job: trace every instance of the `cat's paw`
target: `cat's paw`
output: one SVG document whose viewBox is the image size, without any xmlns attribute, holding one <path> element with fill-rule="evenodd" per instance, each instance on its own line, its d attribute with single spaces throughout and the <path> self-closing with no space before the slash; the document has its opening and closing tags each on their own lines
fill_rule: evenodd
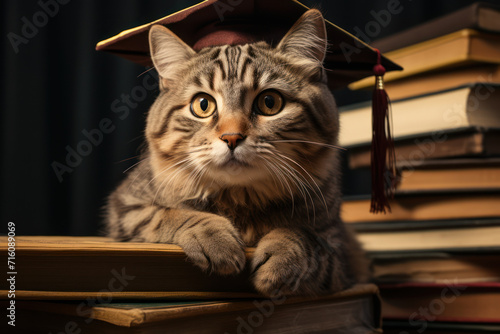
<svg viewBox="0 0 500 334">
<path fill-rule="evenodd" d="M 305 251 L 299 242 L 292 242 L 284 238 L 280 237 L 278 233 L 271 233 L 261 239 L 257 246 L 251 263 L 253 276 L 252 279 L 254 287 L 261 293 L 267 296 L 298 294 L 309 293 L 303 283 L 305 277 L 308 276 L 309 262 Z"/>
<path fill-rule="evenodd" d="M 217 217 L 203 222 L 191 228 L 186 229 L 179 241 L 180 246 L 181 246 L 190 260 L 196 265 L 205 271 L 217 273 L 223 275 L 236 274 L 242 271 L 245 265 L 246 259 L 243 243 L 236 229 L 229 220 L 221 217 Z"/>
</svg>

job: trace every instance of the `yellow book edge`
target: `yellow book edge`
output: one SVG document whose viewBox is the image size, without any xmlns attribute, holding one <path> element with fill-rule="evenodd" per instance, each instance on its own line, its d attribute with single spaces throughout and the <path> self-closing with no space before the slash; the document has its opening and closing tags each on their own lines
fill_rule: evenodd
<svg viewBox="0 0 500 334">
<path fill-rule="evenodd" d="M 158 243 L 130 242 L 124 242 L 116 241 L 111 238 L 94 236 L 16 236 L 16 252 L 29 253 L 37 254 L 37 252 L 43 253 L 52 252 L 63 252 L 73 254 L 80 253 L 107 256 L 111 253 L 117 253 L 121 255 L 133 255 L 139 253 L 142 255 L 155 256 L 180 256 L 184 258 L 185 254 L 181 247 L 174 244 Z M 7 249 L 8 236 L 0 236 L 0 249 Z M 249 247 L 246 250 L 247 258 L 253 255 L 255 248 Z"/>
<path fill-rule="evenodd" d="M 471 29 L 462 29 L 462 30 L 412 45 L 399 49 L 385 53 L 386 58 L 397 62 L 399 57 L 406 56 L 413 53 L 417 50 L 420 51 L 438 46 L 445 43 L 464 38 L 469 38 L 475 36 L 483 36 L 487 34 Z M 384 81 L 388 82 L 408 77 L 414 75 L 427 72 L 441 68 L 441 66 L 430 66 L 424 71 L 419 70 L 417 71 L 411 71 L 405 70 L 398 72 L 387 73 L 384 77 Z M 373 87 L 374 83 L 373 78 L 366 78 L 349 84 L 348 88 L 352 90 L 358 90 Z M 464 56 L 466 57 L 457 58 L 454 62 L 447 64 L 451 66 L 466 61 L 473 62 L 476 58 Z M 481 59 L 477 59 L 477 61 L 481 61 Z"/>
</svg>

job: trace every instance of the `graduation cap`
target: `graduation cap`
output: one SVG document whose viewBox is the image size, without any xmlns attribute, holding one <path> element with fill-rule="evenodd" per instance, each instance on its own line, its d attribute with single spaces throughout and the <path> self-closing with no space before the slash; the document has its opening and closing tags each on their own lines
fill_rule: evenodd
<svg viewBox="0 0 500 334">
<path fill-rule="evenodd" d="M 154 66 L 150 54 L 148 37 L 150 28 L 154 25 L 164 25 L 196 51 L 208 46 L 235 45 L 264 41 L 273 46 L 277 45 L 294 24 L 309 8 L 294 0 L 207 0 L 198 4 L 146 24 L 122 32 L 97 44 L 96 50 L 109 52 L 145 66 Z M 385 71 L 402 70 L 400 66 L 382 56 L 378 50 L 374 49 L 353 35 L 330 22 L 325 20 L 328 43 L 328 49 L 323 63 L 328 79 L 328 85 L 331 90 L 344 87 L 350 83 L 375 74 L 377 79 L 373 102 L 372 179 L 372 212 L 385 212 L 385 208 L 389 208 L 388 199 L 394 186 L 395 177 L 393 144 L 391 136 L 390 120 L 388 98 L 384 91 L 382 78 Z M 390 178 L 385 177 L 387 169 L 392 174 Z"/>
</svg>

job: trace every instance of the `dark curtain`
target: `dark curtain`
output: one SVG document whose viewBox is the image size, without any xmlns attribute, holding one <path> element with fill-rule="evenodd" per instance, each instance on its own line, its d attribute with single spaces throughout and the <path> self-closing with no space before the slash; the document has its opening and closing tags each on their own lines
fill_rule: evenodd
<svg viewBox="0 0 500 334">
<path fill-rule="evenodd" d="M 150 87 L 154 76 L 142 67 L 108 54 L 94 52 L 96 42 L 132 27 L 146 23 L 193 4 L 198 1 L 167 1 L 123 0 L 119 1 L 75 0 L 5 1 L 1 3 L 2 26 L 1 125 L 1 210 L 0 233 L 6 233 L 7 222 L 15 221 L 18 235 L 92 235 L 100 232 L 105 199 L 123 176 L 123 172 L 135 163 L 143 138 L 144 116 L 159 90 Z M 373 13 L 386 8 L 391 1 L 365 1 L 304 1 L 306 5 L 321 8 L 327 19 L 352 32 L 374 19 Z M 378 37 L 382 37 L 472 3 L 472 1 L 421 1 L 401 0 L 402 13 L 392 16 L 387 26 L 382 28 Z M 349 103 L 361 96 L 340 91 L 336 94 L 340 104 Z M 117 107 L 128 109 L 128 114 L 117 111 Z M 148 84 L 143 83 L 147 76 Z"/>
</svg>

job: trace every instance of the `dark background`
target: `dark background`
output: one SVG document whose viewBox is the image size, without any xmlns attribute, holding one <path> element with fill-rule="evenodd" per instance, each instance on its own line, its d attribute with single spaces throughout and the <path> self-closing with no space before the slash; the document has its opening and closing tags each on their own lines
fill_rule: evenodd
<svg viewBox="0 0 500 334">
<path fill-rule="evenodd" d="M 3 0 L 1 4 L 2 67 L 1 84 L 1 170 L 1 209 L 0 234 L 6 233 L 7 221 L 15 221 L 18 235 L 93 235 L 100 231 L 102 219 L 102 207 L 107 196 L 123 176 L 123 172 L 134 163 L 141 143 L 146 111 L 157 94 L 157 90 L 150 91 L 147 98 L 130 111 L 129 116 L 122 120 L 111 110 L 111 104 L 123 94 L 130 94 L 133 88 L 142 84 L 144 68 L 114 56 L 94 51 L 96 43 L 129 28 L 150 22 L 199 1 L 114 0 L 110 1 L 88 0 L 73 0 L 59 6 L 58 13 L 51 17 L 26 44 L 21 44 L 16 54 L 7 36 L 10 32 L 20 35 L 24 16 L 33 23 L 33 15 L 42 10 L 39 1 Z M 363 30 L 366 23 L 374 19 L 369 11 L 387 9 L 388 0 L 315 1 L 303 0 L 306 5 L 321 8 L 327 19 L 353 33 L 356 25 Z M 432 1 L 400 0 L 403 10 L 399 15 L 393 15 L 390 24 L 381 30 L 380 38 L 473 3 L 466 0 L 436 0 Z M 91 152 L 69 173 L 63 173 L 61 183 L 51 165 L 56 161 L 65 164 L 68 145 L 74 149 L 85 138 L 82 131 L 97 128 L 102 118 L 109 118 L 115 127 L 111 133 L 103 135 L 102 143 L 93 147 Z M 367 97 L 341 91 L 335 93 L 340 105 Z M 41 0 L 44 4 L 56 0 Z"/>
</svg>

